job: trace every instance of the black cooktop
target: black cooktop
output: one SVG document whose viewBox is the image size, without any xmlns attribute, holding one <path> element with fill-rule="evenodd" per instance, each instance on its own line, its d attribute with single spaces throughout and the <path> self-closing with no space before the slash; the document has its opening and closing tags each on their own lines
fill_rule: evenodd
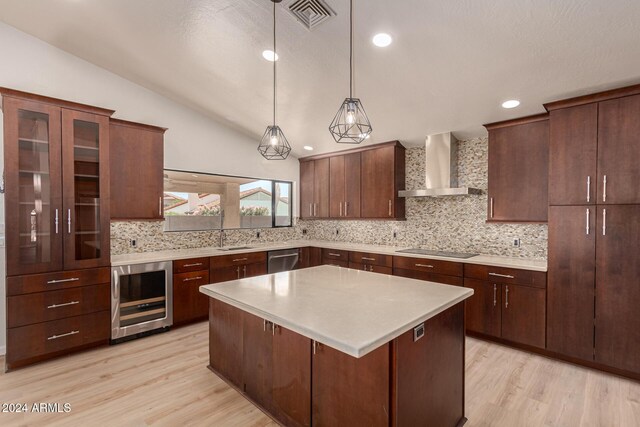
<svg viewBox="0 0 640 427">
<path fill-rule="evenodd" d="M 462 253 L 442 251 L 430 250 L 418 248 L 410 248 L 402 250 L 395 251 L 401 253 L 407 253 L 425 255 L 430 255 L 435 256 L 455 258 L 466 259 L 477 255 L 479 254 L 467 253 Z"/>
</svg>

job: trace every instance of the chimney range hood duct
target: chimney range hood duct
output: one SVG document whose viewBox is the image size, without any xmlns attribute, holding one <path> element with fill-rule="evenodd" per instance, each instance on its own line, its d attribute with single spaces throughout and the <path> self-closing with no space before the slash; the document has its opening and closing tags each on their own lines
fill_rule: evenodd
<svg viewBox="0 0 640 427">
<path fill-rule="evenodd" d="M 474 188 L 464 187 L 458 187 L 457 161 L 458 145 L 458 140 L 450 133 L 431 135 L 426 138 L 425 152 L 426 160 L 426 188 L 420 189 L 399 191 L 399 197 L 423 197 L 456 196 L 478 194 L 482 194 L 482 190 Z"/>
</svg>

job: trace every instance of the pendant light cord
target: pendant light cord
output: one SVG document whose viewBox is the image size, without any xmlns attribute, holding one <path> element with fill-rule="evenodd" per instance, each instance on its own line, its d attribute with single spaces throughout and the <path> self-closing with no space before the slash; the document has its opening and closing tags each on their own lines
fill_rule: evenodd
<svg viewBox="0 0 640 427">
<path fill-rule="evenodd" d="M 276 2 L 273 2 L 273 51 L 274 55 L 273 68 L 273 126 L 276 126 L 276 87 L 277 83 L 276 74 L 277 53 L 276 46 Z"/>
<path fill-rule="evenodd" d="M 350 98 L 353 98 L 352 91 L 353 93 L 353 0 L 350 0 L 350 55 L 349 59 L 350 63 L 349 65 L 350 71 Z"/>
</svg>

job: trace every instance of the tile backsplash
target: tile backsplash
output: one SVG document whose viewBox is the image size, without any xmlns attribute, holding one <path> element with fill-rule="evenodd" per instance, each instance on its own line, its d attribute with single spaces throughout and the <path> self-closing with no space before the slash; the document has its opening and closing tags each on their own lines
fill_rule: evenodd
<svg viewBox="0 0 640 427">
<path fill-rule="evenodd" d="M 231 245 L 296 240 L 305 238 L 356 243 L 378 244 L 486 254 L 539 259 L 547 259 L 547 226 L 543 224 L 486 224 L 487 194 L 459 197 L 419 198 L 406 198 L 406 221 L 369 221 L 301 220 L 292 228 L 274 229 L 260 229 L 261 237 L 256 238 L 256 230 L 225 230 L 225 245 Z M 126 253 L 217 246 L 219 242 L 219 231 L 177 232 L 163 232 L 163 222 L 133 222 L 112 222 L 111 227 L 111 250 L 113 255 Z M 488 160 L 488 138 L 477 138 L 459 142 L 458 163 L 459 185 L 487 190 Z M 425 187 L 425 148 L 412 148 L 406 150 L 406 189 Z M 521 247 L 513 247 L 513 239 L 520 239 Z M 130 239 L 136 239 L 137 247 L 130 247 Z M 307 234 L 303 236 L 303 229 L 307 229 Z"/>
</svg>

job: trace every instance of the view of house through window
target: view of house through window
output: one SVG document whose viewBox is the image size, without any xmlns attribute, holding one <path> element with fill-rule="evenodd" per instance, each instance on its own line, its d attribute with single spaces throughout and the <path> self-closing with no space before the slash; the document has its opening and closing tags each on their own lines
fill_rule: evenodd
<svg viewBox="0 0 640 427">
<path fill-rule="evenodd" d="M 288 182 L 187 172 L 170 170 L 165 170 L 164 181 L 164 201 L 165 231 L 176 231 L 218 229 L 283 227 L 292 225 L 291 202 L 292 183 Z"/>
</svg>

